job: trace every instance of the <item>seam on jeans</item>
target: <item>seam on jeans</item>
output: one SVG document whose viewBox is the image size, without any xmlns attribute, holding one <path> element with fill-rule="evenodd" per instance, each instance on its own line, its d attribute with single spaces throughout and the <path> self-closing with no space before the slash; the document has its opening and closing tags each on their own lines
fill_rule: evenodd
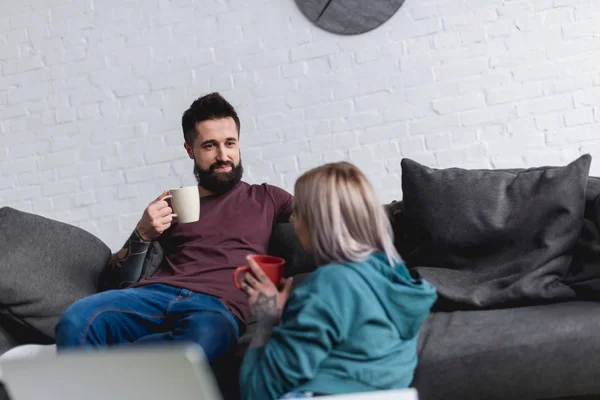
<svg viewBox="0 0 600 400">
<path fill-rule="evenodd" d="M 193 311 L 187 315 L 192 315 L 198 313 L 209 313 L 223 316 L 233 325 L 235 332 L 236 337 L 239 338 L 240 336 L 240 327 L 235 316 L 230 312 L 226 310 L 208 309 L 201 310 Z"/>
<path fill-rule="evenodd" d="M 182 299 L 182 301 L 186 301 L 191 300 L 192 297 L 195 293 L 192 291 L 190 291 L 190 292 L 186 298 Z"/>
<path fill-rule="evenodd" d="M 219 298 L 216 299 L 221 303 L 221 304 L 225 310 L 231 313 L 232 313 L 231 309 L 229 307 L 223 299 Z"/>
<path fill-rule="evenodd" d="M 176 298 L 171 301 L 168 305 L 166 309 L 165 314 L 168 314 L 174 303 L 181 299 L 181 291 L 180 291 Z"/>
<path fill-rule="evenodd" d="M 226 309 L 224 310 L 220 310 L 213 309 L 209 310 L 201 310 L 204 312 L 210 312 L 220 314 L 222 315 L 231 322 L 236 329 L 236 336 L 239 337 L 240 333 L 240 327 L 237 319 L 234 314 L 230 311 Z"/>
<path fill-rule="evenodd" d="M 232 316 L 238 329 L 239 333 L 241 333 L 244 326 L 244 324 L 241 319 L 238 318 L 233 311 L 223 299 L 215 297 L 222 305 L 226 313 Z"/>
<path fill-rule="evenodd" d="M 83 346 L 87 337 L 88 332 L 94 320 L 101 314 L 107 312 L 119 312 L 129 314 L 133 314 L 151 318 L 162 319 L 166 316 L 162 315 L 147 314 L 134 311 L 117 308 L 105 308 L 107 309 L 102 309 L 98 311 L 94 314 L 90 318 L 86 324 L 82 333 L 80 343 Z"/>
</svg>

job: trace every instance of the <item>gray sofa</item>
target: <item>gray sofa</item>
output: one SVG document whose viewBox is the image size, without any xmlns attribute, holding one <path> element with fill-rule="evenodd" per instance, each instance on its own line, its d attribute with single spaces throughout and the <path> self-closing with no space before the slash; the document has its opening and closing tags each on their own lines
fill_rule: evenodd
<svg viewBox="0 0 600 400">
<path fill-rule="evenodd" d="M 547 399 L 600 394 L 600 301 L 600 189 L 600 178 L 576 180 L 583 190 L 557 190 L 559 196 L 582 195 L 581 221 L 568 229 L 577 230 L 575 240 L 566 248 L 568 268 L 562 271 L 543 269 L 557 278 L 545 288 L 544 296 L 531 295 L 530 270 L 525 276 L 511 272 L 511 281 L 507 282 L 494 275 L 479 275 L 464 280 L 436 282 L 441 298 L 424 324 L 419 341 L 419 362 L 413 383 L 422 399 Z M 110 254 L 108 247 L 93 235 L 73 226 L 5 207 L 0 210 L 0 353 L 21 344 L 33 343 L 48 344 L 54 341 L 54 324 L 68 305 L 80 298 L 118 285 L 118 277 L 103 273 Z M 428 203 L 421 197 L 429 183 L 435 188 L 444 187 L 435 179 L 427 183 L 438 171 L 428 171 L 417 165 L 403 165 L 404 200 L 385 205 L 396 236 L 396 245 L 413 273 L 434 281 L 448 272 L 448 264 L 435 265 L 438 259 L 429 259 L 432 245 L 451 259 L 453 250 L 441 242 L 426 225 L 427 211 L 414 209 L 415 202 Z M 270 253 L 286 258 L 286 276 L 295 276 L 296 285 L 316 267 L 313 258 L 302 249 L 290 224 L 278 224 L 272 236 Z M 237 344 L 215 367 L 215 373 L 226 399 L 238 399 L 237 370 L 253 332 L 255 324 L 251 323 Z M 512 287 L 510 301 L 484 304 L 479 291 L 466 291 L 477 296 L 465 297 L 464 288 L 489 287 L 490 280 L 499 288 Z M 438 228 L 448 230 L 448 224 L 457 224 L 457 218 L 468 219 L 459 209 L 466 202 L 451 203 L 451 192 L 444 192 L 445 202 L 442 208 L 429 204 L 428 208 L 444 213 L 445 222 L 437 221 Z M 162 257 L 160 246 L 153 246 L 144 265 L 144 276 L 153 275 Z M 414 198 L 407 197 L 411 176 L 425 182 L 422 187 L 409 189 Z M 483 267 L 478 264 L 459 270 L 467 275 Z M 531 187 L 542 191 L 541 179 L 549 175 L 546 170 Z M 514 301 L 519 290 L 531 296 Z M 523 170 L 505 170 L 508 175 L 518 176 Z M 496 223 L 495 208 L 486 211 Z M 499 266 L 494 273 L 507 274 Z M 558 208 L 562 214 L 565 208 L 563 203 Z M 428 193 L 432 197 L 439 197 L 440 193 Z M 452 233 L 459 236 L 462 228 Z"/>
<path fill-rule="evenodd" d="M 538 399 L 584 396 L 600 399 L 600 281 L 600 179 L 588 176 L 591 157 L 586 155 L 564 167 L 545 167 L 515 170 L 465 170 L 457 169 L 433 170 L 408 160 L 402 162 L 404 200 L 394 206 L 392 218 L 397 246 L 410 269 L 436 285 L 440 298 L 422 329 L 419 342 L 419 361 L 414 380 L 422 399 Z"/>
</svg>

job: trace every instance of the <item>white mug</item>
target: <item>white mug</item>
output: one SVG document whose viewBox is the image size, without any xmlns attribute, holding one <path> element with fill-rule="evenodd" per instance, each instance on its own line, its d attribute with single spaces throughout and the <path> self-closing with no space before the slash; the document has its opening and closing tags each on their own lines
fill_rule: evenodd
<svg viewBox="0 0 600 400">
<path fill-rule="evenodd" d="M 170 216 L 177 218 L 179 223 L 189 223 L 198 221 L 200 216 L 200 197 L 198 189 L 198 186 L 189 186 L 176 189 L 169 190 L 170 194 L 164 197 L 163 200 L 171 198 L 172 199 L 171 203 L 174 213 Z"/>
</svg>

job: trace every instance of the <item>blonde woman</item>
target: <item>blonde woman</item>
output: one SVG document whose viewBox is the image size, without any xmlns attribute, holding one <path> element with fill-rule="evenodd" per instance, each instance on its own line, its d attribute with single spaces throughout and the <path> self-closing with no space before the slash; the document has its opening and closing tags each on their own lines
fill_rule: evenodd
<svg viewBox="0 0 600 400">
<path fill-rule="evenodd" d="M 417 335 L 436 297 L 434 287 L 424 280 L 412 279 L 394 247 L 389 221 L 370 184 L 361 171 L 352 164 L 341 162 L 324 165 L 306 172 L 296 181 L 294 205 L 295 231 L 302 245 L 313 254 L 319 268 L 311 274 L 291 293 L 291 279 L 284 281 L 280 290 L 264 275 L 258 266 L 249 259 L 252 272 L 245 275 L 242 287 L 248 296 L 253 315 L 258 319 L 258 328 L 240 370 L 240 388 L 246 400 L 290 398 L 298 394 L 302 397 L 405 388 L 411 383 L 417 360 Z"/>
</svg>

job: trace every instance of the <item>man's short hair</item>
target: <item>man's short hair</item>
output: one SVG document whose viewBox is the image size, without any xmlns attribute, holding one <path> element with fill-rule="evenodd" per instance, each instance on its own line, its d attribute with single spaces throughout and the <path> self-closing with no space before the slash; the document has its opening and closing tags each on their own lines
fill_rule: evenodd
<svg viewBox="0 0 600 400">
<path fill-rule="evenodd" d="M 197 99 L 191 104 L 190 108 L 183 113 L 182 120 L 182 128 L 185 142 L 192 147 L 196 134 L 195 127 L 197 123 L 208 120 L 212 120 L 230 117 L 235 121 L 237 127 L 238 137 L 240 132 L 240 121 L 234 107 L 218 93 L 214 92 L 201 97 Z"/>
</svg>

